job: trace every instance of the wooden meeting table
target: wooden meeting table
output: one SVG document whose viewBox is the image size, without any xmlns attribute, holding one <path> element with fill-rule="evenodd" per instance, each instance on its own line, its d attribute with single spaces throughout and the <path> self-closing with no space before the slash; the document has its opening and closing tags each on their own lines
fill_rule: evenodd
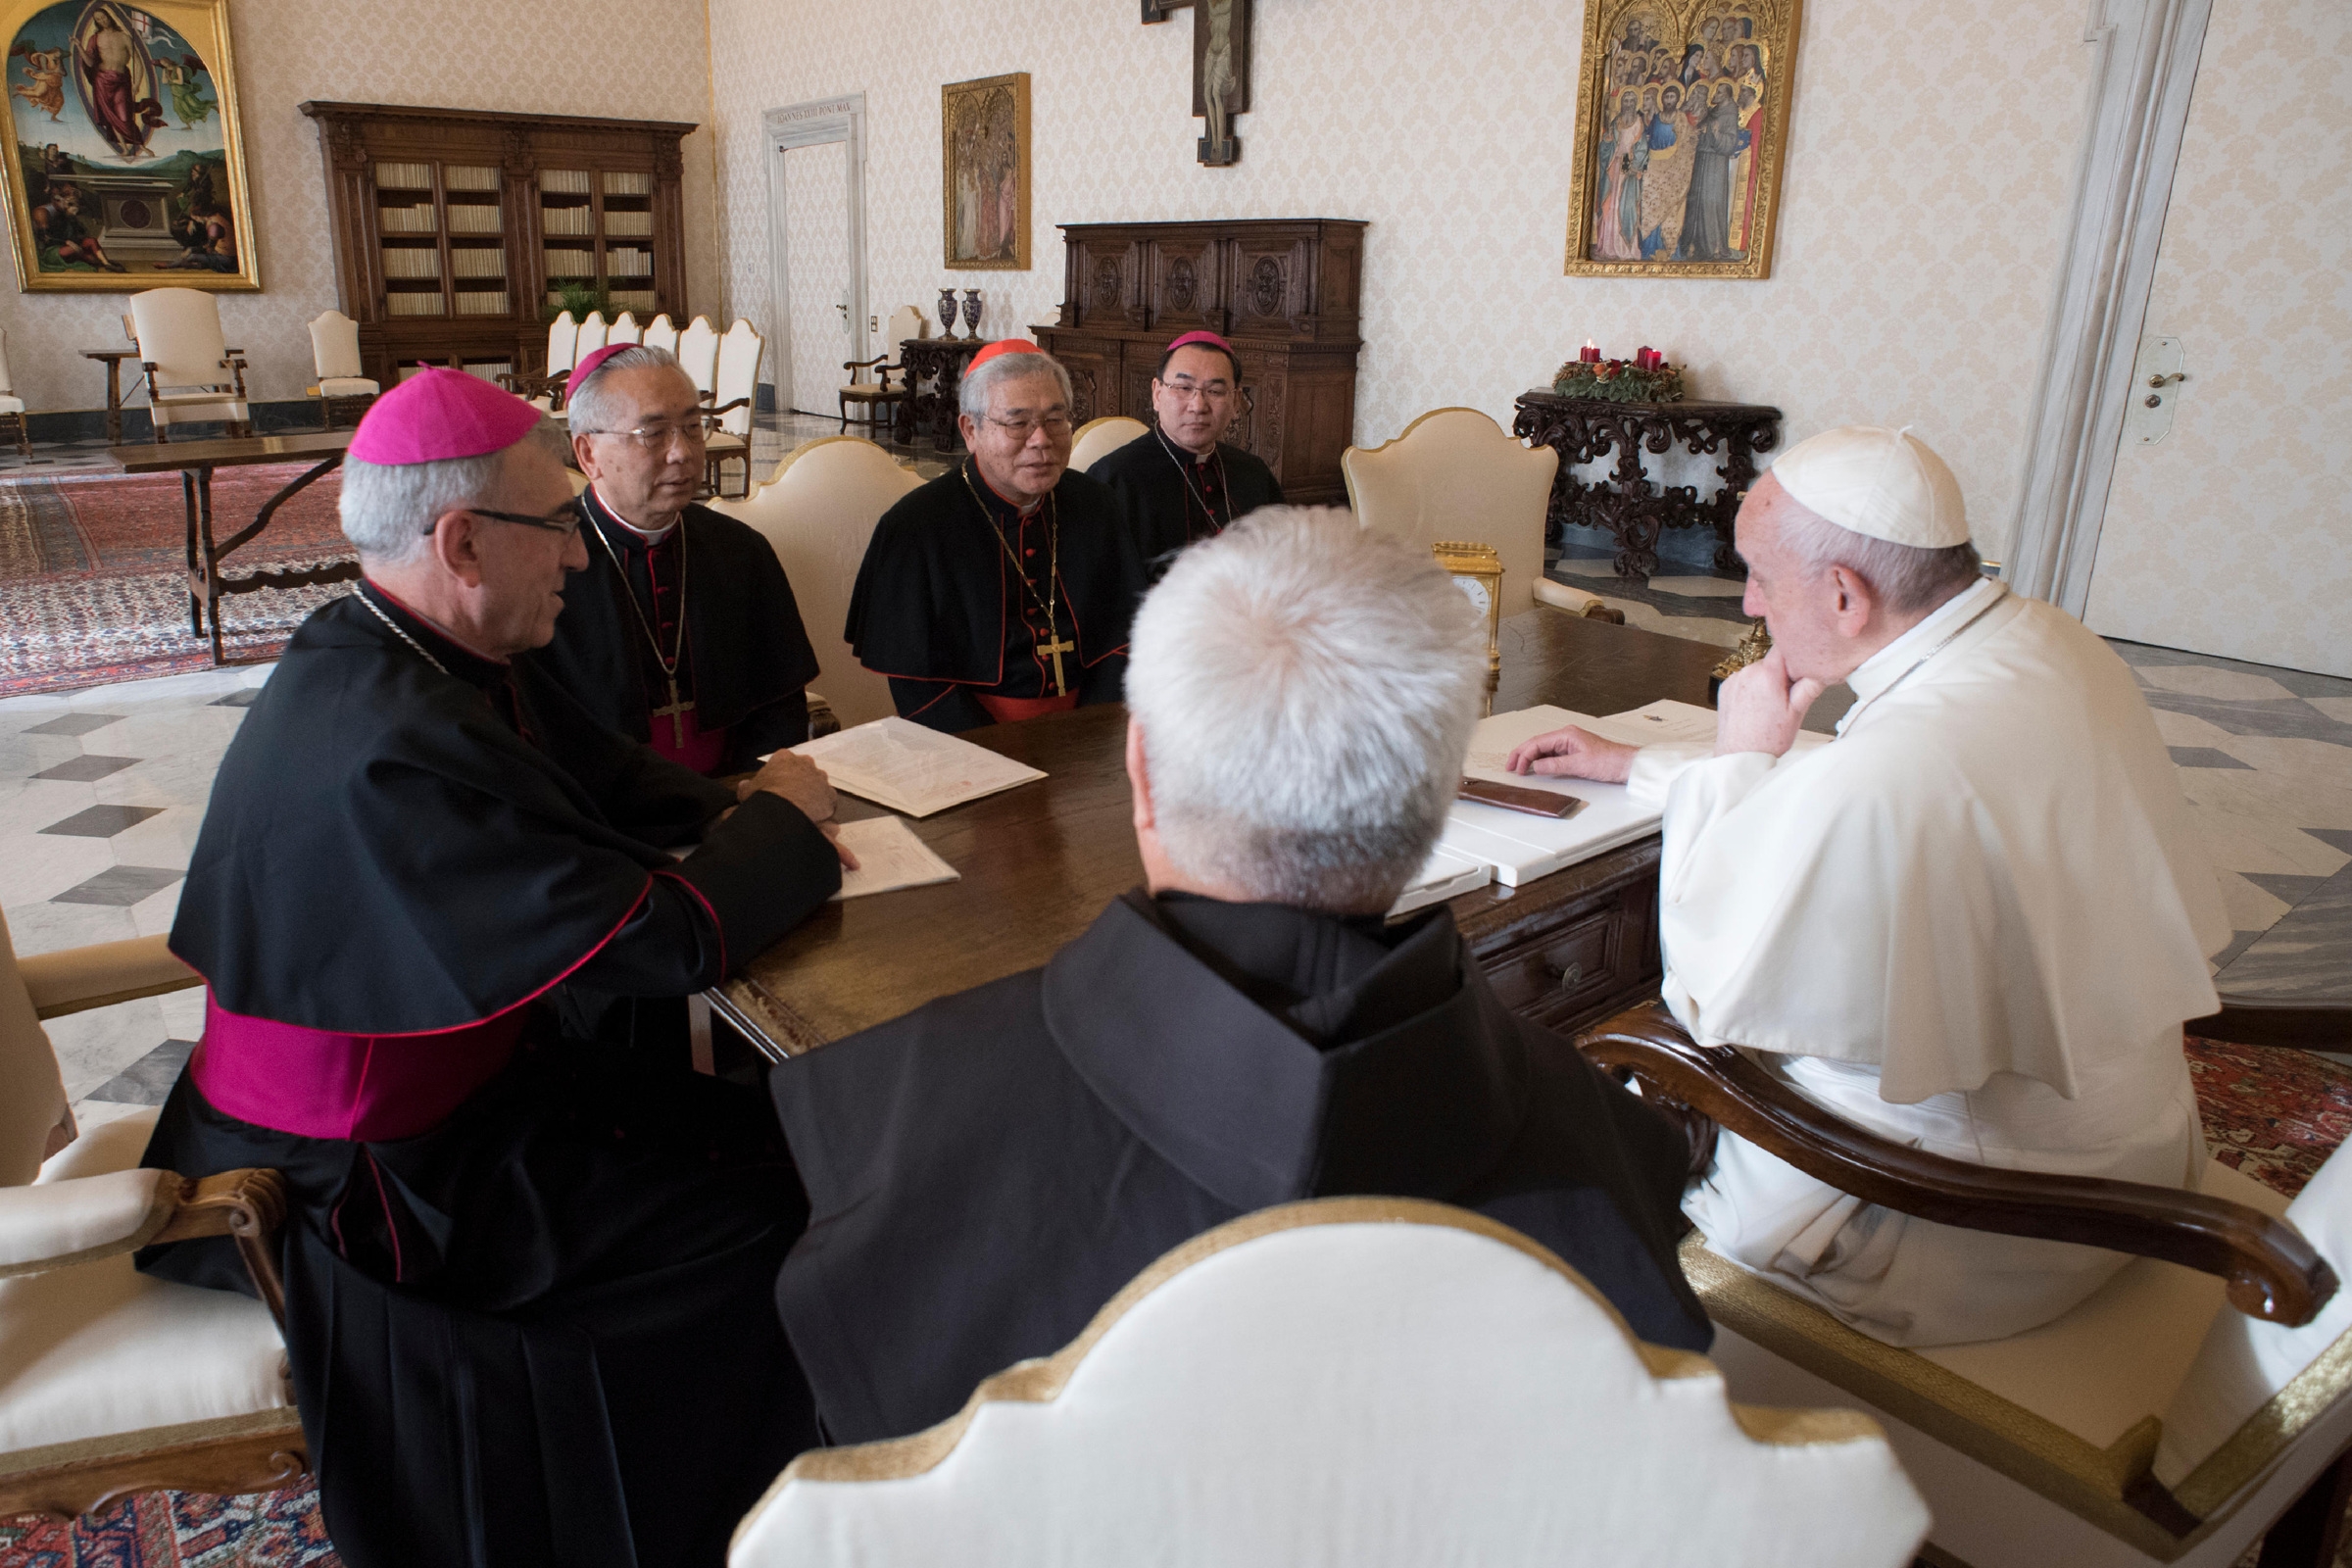
<svg viewBox="0 0 2352 1568">
<path fill-rule="evenodd" d="M 201 639 L 209 634 L 213 665 L 225 664 L 220 601 L 225 596 L 272 588 L 311 586 L 356 579 L 361 571 L 356 558 L 310 568 L 262 569 L 232 578 L 220 570 L 223 560 L 262 533 L 283 504 L 340 465 L 355 431 L 345 430 L 194 440 L 109 448 L 104 459 L 124 474 L 180 472 L 186 517 L 186 561 L 193 631 Z M 220 467 L 307 462 L 313 465 L 267 500 L 251 522 L 220 544 L 215 543 L 211 474 Z"/>
<path fill-rule="evenodd" d="M 903 1014 L 925 1003 L 1038 966 L 1087 928 L 1109 900 L 1143 882 L 1123 763 L 1125 709 L 1104 705 L 1037 720 L 971 731 L 964 738 L 1046 771 L 1047 778 L 908 823 L 915 833 L 962 875 L 959 881 L 828 905 L 710 995 L 713 1006 L 776 1062 Z M 1574 1031 L 1654 992 L 1661 973 L 1656 927 L 1660 840 L 1655 834 L 1514 889 L 1495 884 L 1449 901 L 1472 952 L 1507 1006 L 1550 1027 Z M 1539 609 L 1503 623 L 1499 712 L 1547 703 L 1592 715 L 1620 711 L 1665 697 L 1702 705 L 1722 648 Z M 1807 727 L 1827 728 L 1851 700 L 1840 687 L 1818 703 Z M 844 817 L 879 815 L 880 809 L 842 796 Z"/>
</svg>

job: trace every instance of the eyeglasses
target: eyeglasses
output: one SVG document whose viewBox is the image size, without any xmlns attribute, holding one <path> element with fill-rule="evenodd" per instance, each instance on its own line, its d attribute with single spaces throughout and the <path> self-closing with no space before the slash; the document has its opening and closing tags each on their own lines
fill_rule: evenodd
<svg viewBox="0 0 2352 1568">
<path fill-rule="evenodd" d="M 574 537 L 580 528 L 580 514 L 573 505 L 567 504 L 561 512 L 541 516 L 510 513 L 478 507 L 468 507 L 462 509 L 470 514 Z M 429 526 L 423 531 L 429 536 L 434 530 Z"/>
<path fill-rule="evenodd" d="M 990 416 L 987 421 L 1016 440 L 1025 442 L 1041 427 L 1050 435 L 1057 438 L 1070 432 L 1073 423 L 1067 414 L 1051 414 L 1040 417 L 1005 419 Z"/>
<path fill-rule="evenodd" d="M 1176 396 L 1179 401 L 1187 401 L 1196 395 L 1212 404 L 1221 402 L 1233 396 L 1234 388 L 1224 380 L 1200 384 L 1185 376 L 1174 379 L 1159 382 L 1163 388 Z"/>
<path fill-rule="evenodd" d="M 626 430 L 575 431 L 575 434 L 611 434 L 627 439 L 646 451 L 667 451 L 674 442 L 682 440 L 690 446 L 705 444 L 716 422 L 715 417 L 705 417 L 685 423 L 649 425 Z"/>
</svg>

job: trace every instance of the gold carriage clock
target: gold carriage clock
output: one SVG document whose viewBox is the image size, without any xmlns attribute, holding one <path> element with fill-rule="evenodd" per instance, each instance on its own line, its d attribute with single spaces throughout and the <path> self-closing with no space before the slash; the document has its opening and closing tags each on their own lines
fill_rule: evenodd
<svg viewBox="0 0 2352 1568">
<path fill-rule="evenodd" d="M 1482 715 L 1491 713 L 1499 679 L 1499 608 L 1503 569 L 1497 551 L 1484 544 L 1441 541 L 1431 547 L 1440 567 L 1447 572 L 1485 620 L 1488 648 L 1488 671 Z"/>
</svg>

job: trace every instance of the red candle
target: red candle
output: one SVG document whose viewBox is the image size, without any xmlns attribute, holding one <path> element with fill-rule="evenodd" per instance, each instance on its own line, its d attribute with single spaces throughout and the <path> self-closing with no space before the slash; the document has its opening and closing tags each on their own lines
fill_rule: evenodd
<svg viewBox="0 0 2352 1568">
<path fill-rule="evenodd" d="M 1599 363 L 1601 356 L 1593 340 L 1589 339 L 1580 352 L 1580 363 L 1594 364 Z"/>
</svg>

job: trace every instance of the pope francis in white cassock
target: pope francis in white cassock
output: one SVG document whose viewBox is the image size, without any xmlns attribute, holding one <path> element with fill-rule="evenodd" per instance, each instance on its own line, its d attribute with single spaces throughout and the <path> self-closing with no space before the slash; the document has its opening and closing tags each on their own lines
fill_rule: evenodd
<svg viewBox="0 0 2352 1568">
<path fill-rule="evenodd" d="M 1724 683 L 1716 750 L 1619 747 L 1573 728 L 1534 739 L 1513 755 L 1515 769 L 1622 780 L 1664 808 L 1661 919 L 1666 1005 L 1701 1043 L 1737 1046 L 1842 1118 L 1898 1143 L 1987 1165 L 2192 1188 L 2207 1159 L 2181 1042 L 2182 1023 L 2219 1005 L 2205 959 L 2230 938 L 2216 881 L 2152 716 L 2124 662 L 2070 615 L 1981 576 L 1957 482 L 1939 457 L 1906 431 L 1852 426 L 1810 438 L 1782 456 L 1740 508 L 1737 543 L 1751 571 L 1744 608 L 1767 618 L 1773 654 Z M 1963 1231 L 1860 1202 L 1727 1132 L 1710 1174 L 1685 1201 L 1711 1248 L 1888 1344 L 1926 1346 L 2008 1336 L 2056 1318 L 2129 1260 L 2104 1249 Z M 1838 679 L 1857 697 L 1832 744 L 1790 753 L 1805 708 Z"/>
</svg>

